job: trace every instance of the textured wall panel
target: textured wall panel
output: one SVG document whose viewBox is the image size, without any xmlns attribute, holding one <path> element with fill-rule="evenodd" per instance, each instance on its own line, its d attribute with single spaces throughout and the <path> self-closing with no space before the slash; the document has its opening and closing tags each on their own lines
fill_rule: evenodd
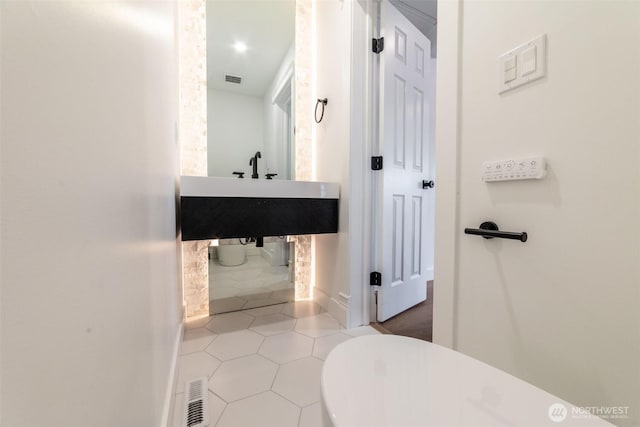
<svg viewBox="0 0 640 427">
<path fill-rule="evenodd" d="M 206 67 L 206 0 L 180 0 L 179 5 L 179 58 L 180 116 L 179 131 L 181 162 L 181 175 L 194 176 L 207 176 L 207 104 Z M 183 243 L 183 281 L 186 310 L 186 318 L 196 316 L 209 314 L 208 269 L 208 241 Z"/>
</svg>

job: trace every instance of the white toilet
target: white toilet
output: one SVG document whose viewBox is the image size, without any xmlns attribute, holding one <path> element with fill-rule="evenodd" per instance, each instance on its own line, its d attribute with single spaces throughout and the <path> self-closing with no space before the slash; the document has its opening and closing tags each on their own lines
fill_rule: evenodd
<svg viewBox="0 0 640 427">
<path fill-rule="evenodd" d="M 370 335 L 349 340 L 337 346 L 328 356 L 322 369 L 321 388 L 323 426 L 328 427 L 412 427 L 520 426 L 535 427 L 564 425 L 595 426 L 612 426 L 608 422 L 584 413 L 579 420 L 578 408 L 524 381 L 461 353 L 425 341 L 394 335 Z"/>
<path fill-rule="evenodd" d="M 218 255 L 218 260 L 221 265 L 226 266 L 237 266 L 245 263 L 246 259 L 246 251 L 244 246 L 239 244 L 234 244 L 232 245 L 221 245 L 217 247 Z"/>
</svg>

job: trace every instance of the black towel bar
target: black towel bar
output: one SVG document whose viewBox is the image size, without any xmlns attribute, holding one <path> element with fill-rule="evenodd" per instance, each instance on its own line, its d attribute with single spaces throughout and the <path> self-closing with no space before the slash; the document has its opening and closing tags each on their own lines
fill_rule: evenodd
<svg viewBox="0 0 640 427">
<path fill-rule="evenodd" d="M 511 232 L 499 231 L 498 225 L 491 221 L 487 221 L 482 223 L 478 229 L 472 228 L 465 228 L 464 230 L 465 234 L 478 235 L 483 237 L 487 239 L 496 238 L 503 238 L 507 239 L 518 240 L 522 242 L 526 242 L 528 237 L 526 232 Z"/>
</svg>

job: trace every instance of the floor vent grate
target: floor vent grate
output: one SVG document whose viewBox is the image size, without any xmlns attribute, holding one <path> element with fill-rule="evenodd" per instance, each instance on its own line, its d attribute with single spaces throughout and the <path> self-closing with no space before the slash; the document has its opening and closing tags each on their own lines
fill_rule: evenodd
<svg viewBox="0 0 640 427">
<path fill-rule="evenodd" d="M 185 389 L 186 389 L 184 405 L 184 422 L 183 427 L 204 427 L 209 426 L 208 393 L 207 388 L 207 377 L 202 377 L 187 383 Z"/>
</svg>

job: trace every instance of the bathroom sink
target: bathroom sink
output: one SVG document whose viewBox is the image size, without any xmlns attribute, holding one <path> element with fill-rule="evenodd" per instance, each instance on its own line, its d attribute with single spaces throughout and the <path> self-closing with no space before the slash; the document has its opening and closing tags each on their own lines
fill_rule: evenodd
<svg viewBox="0 0 640 427">
<path fill-rule="evenodd" d="M 180 180 L 181 218 L 182 241 L 195 240 L 311 234 L 334 233 L 338 231 L 338 210 L 339 188 L 335 183 L 277 180 L 182 176 Z"/>
<path fill-rule="evenodd" d="M 182 176 L 180 180 L 181 196 L 192 197 L 242 197 L 265 198 L 296 198 L 339 199 L 339 189 L 338 184 L 333 183 L 301 181 L 254 179 L 244 179 L 221 177 Z"/>
</svg>

